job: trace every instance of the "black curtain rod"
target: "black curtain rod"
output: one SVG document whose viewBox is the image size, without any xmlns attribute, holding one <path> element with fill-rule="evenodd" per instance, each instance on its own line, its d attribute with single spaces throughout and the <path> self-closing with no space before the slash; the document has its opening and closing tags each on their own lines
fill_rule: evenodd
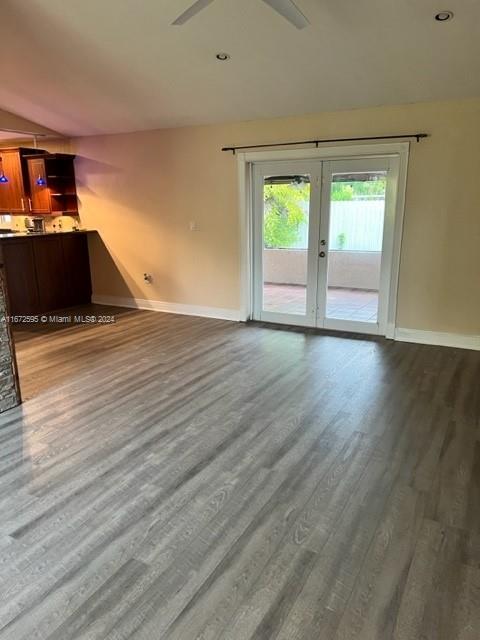
<svg viewBox="0 0 480 640">
<path fill-rule="evenodd" d="M 325 143 L 344 142 L 372 141 L 379 140 L 387 140 L 413 138 L 418 142 L 422 139 L 428 137 L 430 134 L 422 133 L 415 133 L 411 134 L 396 135 L 384 136 L 374 136 L 366 137 L 346 138 L 324 139 L 305 140 L 301 141 L 264 144 L 223 147 L 221 151 L 230 151 L 235 155 L 236 151 L 241 150 L 276 147 L 293 146 L 311 144 L 315 145 L 317 147 L 321 144 Z"/>
</svg>

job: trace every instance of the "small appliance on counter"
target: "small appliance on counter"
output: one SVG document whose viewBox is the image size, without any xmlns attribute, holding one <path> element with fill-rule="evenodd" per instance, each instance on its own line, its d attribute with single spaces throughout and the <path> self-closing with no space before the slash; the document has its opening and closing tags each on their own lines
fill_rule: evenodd
<svg viewBox="0 0 480 640">
<path fill-rule="evenodd" d="M 40 217 L 34 217 L 32 218 L 25 218 L 25 225 L 28 232 L 33 233 L 45 233 L 45 222 L 44 218 Z"/>
</svg>

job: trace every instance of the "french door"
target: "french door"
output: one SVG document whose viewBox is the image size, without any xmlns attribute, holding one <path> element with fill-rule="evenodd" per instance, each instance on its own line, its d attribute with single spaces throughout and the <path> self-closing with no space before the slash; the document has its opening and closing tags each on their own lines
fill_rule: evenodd
<svg viewBox="0 0 480 640">
<path fill-rule="evenodd" d="M 398 158 L 388 157 L 339 160 L 295 160 L 253 164 L 253 318 L 261 321 L 385 335 L 390 305 L 398 166 Z"/>
</svg>

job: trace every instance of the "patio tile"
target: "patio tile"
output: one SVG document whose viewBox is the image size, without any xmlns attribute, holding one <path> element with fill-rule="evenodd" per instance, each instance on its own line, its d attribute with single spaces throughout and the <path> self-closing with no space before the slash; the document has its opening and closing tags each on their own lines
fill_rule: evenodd
<svg viewBox="0 0 480 640">
<path fill-rule="evenodd" d="M 339 319 L 368 322 L 373 322 L 377 321 L 378 292 L 367 290 L 335 288 L 329 287 L 327 297 L 327 317 L 331 319 Z M 298 285 L 264 284 L 264 310 L 272 312 L 304 315 L 306 307 L 306 287 Z"/>
</svg>

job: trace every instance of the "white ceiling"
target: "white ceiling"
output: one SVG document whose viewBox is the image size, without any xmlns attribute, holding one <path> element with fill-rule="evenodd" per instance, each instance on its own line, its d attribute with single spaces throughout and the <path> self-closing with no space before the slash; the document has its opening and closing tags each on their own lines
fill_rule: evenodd
<svg viewBox="0 0 480 640">
<path fill-rule="evenodd" d="M 194 0 L 2 0 L 0 18 L 1 58 L 0 107 L 64 134 L 83 135 L 282 116 L 358 107 L 476 96 L 480 96 L 480 0 L 295 0 L 312 25 L 299 31 L 259 0 L 217 0 L 181 28 L 169 25 Z M 447 8 L 455 12 L 454 21 L 443 24 L 433 21 L 434 13 Z M 229 62 L 219 63 L 214 55 L 222 50 L 232 54 Z"/>
</svg>

